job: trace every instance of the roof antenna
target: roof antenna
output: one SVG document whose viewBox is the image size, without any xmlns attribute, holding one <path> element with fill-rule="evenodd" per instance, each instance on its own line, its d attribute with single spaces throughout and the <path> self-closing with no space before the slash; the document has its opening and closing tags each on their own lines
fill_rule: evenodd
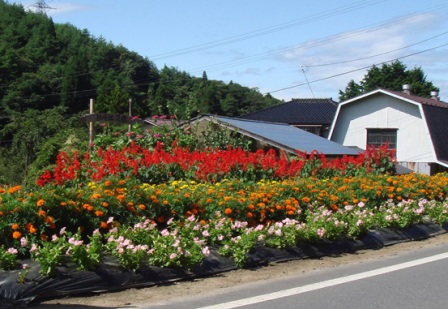
<svg viewBox="0 0 448 309">
<path fill-rule="evenodd" d="M 315 96 L 309 82 L 305 73 L 305 68 L 307 68 L 302 65 L 301 66 L 301 70 L 304 76 L 310 90 L 312 94 L 313 98 L 315 98 Z"/>
</svg>

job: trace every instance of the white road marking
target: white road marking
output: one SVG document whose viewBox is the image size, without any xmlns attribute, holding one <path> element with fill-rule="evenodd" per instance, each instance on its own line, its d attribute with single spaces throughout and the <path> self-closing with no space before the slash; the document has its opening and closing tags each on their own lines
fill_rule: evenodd
<svg viewBox="0 0 448 309">
<path fill-rule="evenodd" d="M 199 308 L 197 309 L 227 309 L 240 307 L 267 301 L 304 293 L 345 283 L 372 277 L 420 265 L 448 258 L 448 253 L 444 253 L 403 263 L 381 268 L 335 279 L 328 280 L 294 288 L 253 297 L 223 303 Z"/>
</svg>

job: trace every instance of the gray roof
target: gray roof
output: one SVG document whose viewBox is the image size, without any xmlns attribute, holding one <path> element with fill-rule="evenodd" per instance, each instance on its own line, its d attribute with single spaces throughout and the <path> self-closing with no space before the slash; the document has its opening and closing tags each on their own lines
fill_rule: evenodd
<svg viewBox="0 0 448 309">
<path fill-rule="evenodd" d="M 226 124 L 244 134 L 263 141 L 290 152 L 297 150 L 310 154 L 313 150 L 326 155 L 358 155 L 359 151 L 344 146 L 324 138 L 287 124 L 256 121 L 219 116 L 207 115 L 212 119 L 222 124 Z"/>
<path fill-rule="evenodd" d="M 302 99 L 293 99 L 289 102 L 284 103 L 274 106 L 252 113 L 237 117 L 239 118 L 262 121 L 286 123 L 297 125 L 328 125 L 332 123 L 338 104 L 330 98 L 317 99 L 315 98 L 304 98 Z"/>
</svg>

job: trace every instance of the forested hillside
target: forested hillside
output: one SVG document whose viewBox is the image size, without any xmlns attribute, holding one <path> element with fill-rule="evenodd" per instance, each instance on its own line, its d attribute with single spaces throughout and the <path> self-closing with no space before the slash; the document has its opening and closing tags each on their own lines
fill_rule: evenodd
<svg viewBox="0 0 448 309">
<path fill-rule="evenodd" d="M 132 99 L 133 114 L 145 118 L 156 114 L 173 115 L 182 120 L 203 113 L 214 113 L 227 116 L 237 116 L 280 103 L 270 96 L 232 82 L 228 84 L 221 81 L 209 80 L 205 72 L 198 78 L 176 68 L 166 66 L 159 69 L 148 59 L 120 45 L 116 46 L 104 38 L 94 38 L 86 29 L 81 30 L 69 24 L 56 24 L 45 14 L 28 12 L 21 6 L 0 0 L 0 183 L 24 183 L 28 179 L 33 179 L 40 170 L 53 161 L 60 148 L 67 149 L 85 147 L 88 132 L 86 124 L 79 121 L 79 116 L 88 112 L 90 97 L 95 100 L 95 112 L 128 114 L 128 99 Z"/>
</svg>

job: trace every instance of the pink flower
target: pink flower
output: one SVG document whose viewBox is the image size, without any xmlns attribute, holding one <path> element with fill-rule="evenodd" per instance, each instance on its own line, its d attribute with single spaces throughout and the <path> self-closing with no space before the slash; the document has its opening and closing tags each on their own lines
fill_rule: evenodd
<svg viewBox="0 0 448 309">
<path fill-rule="evenodd" d="M 202 249 L 202 253 L 206 256 L 209 256 L 210 254 L 209 246 L 208 248 L 207 246 Z"/>
<path fill-rule="evenodd" d="M 38 249 L 36 245 L 36 244 L 33 243 L 31 246 L 30 250 L 28 251 L 31 253 L 37 250 Z"/>
<path fill-rule="evenodd" d="M 175 253 L 171 253 L 173 254 L 170 254 L 169 258 L 172 260 L 176 258 L 177 256 L 177 254 Z"/>
<path fill-rule="evenodd" d="M 9 248 L 7 251 L 8 253 L 16 255 L 18 252 L 18 250 L 14 248 Z"/>
<path fill-rule="evenodd" d="M 323 238 L 325 234 L 325 232 L 326 232 L 324 228 L 320 229 L 319 230 L 318 228 L 317 233 L 320 238 Z"/>
<path fill-rule="evenodd" d="M 23 236 L 20 240 L 21 247 L 26 247 L 28 244 L 28 242 L 26 238 L 24 237 Z"/>
</svg>

